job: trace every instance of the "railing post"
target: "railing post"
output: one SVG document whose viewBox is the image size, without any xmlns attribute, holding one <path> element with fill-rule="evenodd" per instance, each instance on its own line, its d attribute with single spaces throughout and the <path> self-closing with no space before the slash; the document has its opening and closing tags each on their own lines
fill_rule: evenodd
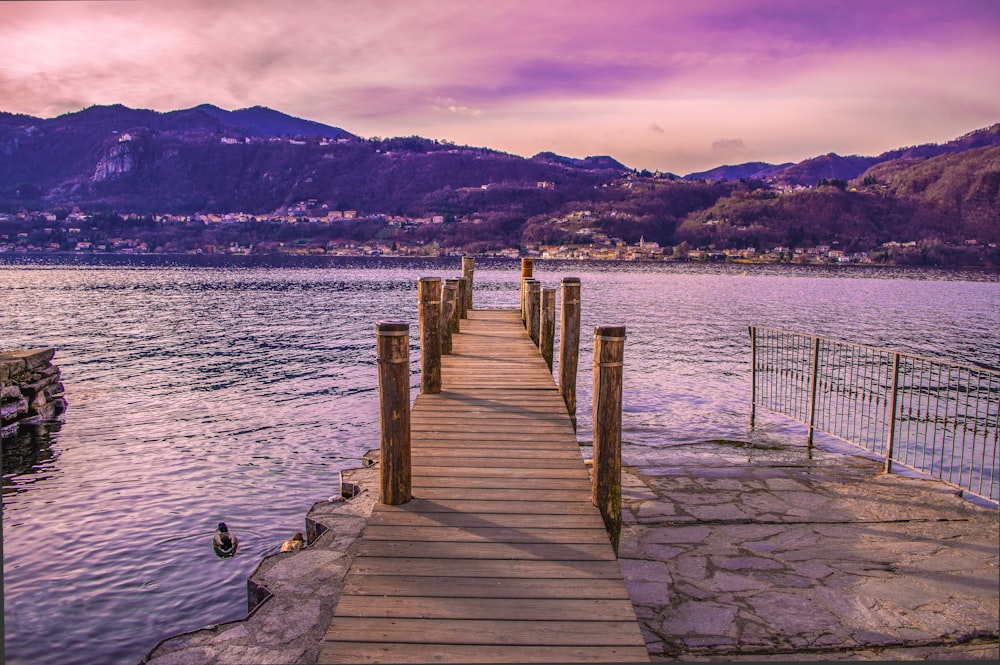
<svg viewBox="0 0 1000 665">
<path fill-rule="evenodd" d="M 473 290 L 475 263 L 474 257 L 468 256 L 463 256 L 462 261 L 462 271 L 463 277 L 466 277 L 468 281 L 465 297 L 464 309 L 467 311 L 473 309 Z"/>
<path fill-rule="evenodd" d="M 440 328 L 442 344 L 441 345 L 442 354 L 451 354 L 453 346 L 453 329 L 452 322 L 453 318 L 457 323 L 457 319 L 454 315 L 456 310 L 458 293 L 458 285 L 450 283 L 455 280 L 446 280 L 442 290 L 442 303 L 440 315 L 441 317 Z"/>
<path fill-rule="evenodd" d="M 757 400 L 756 387 L 757 359 L 756 330 L 756 326 L 749 326 L 749 331 L 751 347 L 751 401 L 750 424 L 750 429 L 753 430 L 755 426 L 755 416 Z"/>
<path fill-rule="evenodd" d="M 543 288 L 541 292 L 540 341 L 540 352 L 548 367 L 551 373 L 553 365 L 553 359 L 555 328 L 555 288 Z"/>
<path fill-rule="evenodd" d="M 898 400 L 898 387 L 900 360 L 900 355 L 898 352 L 893 354 L 893 359 L 892 382 L 891 388 L 887 438 L 886 442 L 885 473 L 891 473 L 892 469 L 892 458 L 894 451 L 894 442 L 896 430 L 896 415 Z"/>
<path fill-rule="evenodd" d="M 409 349 L 409 324 L 401 321 L 381 321 L 376 324 L 378 377 L 380 404 L 380 502 L 389 505 L 398 505 L 408 502 L 411 498 L 410 434 Z"/>
<path fill-rule="evenodd" d="M 427 394 L 441 393 L 441 279 L 436 277 L 423 277 L 418 279 L 418 305 L 421 358 L 421 392 Z"/>
<path fill-rule="evenodd" d="M 522 321 L 527 328 L 526 301 L 527 290 L 525 280 L 533 277 L 533 258 L 522 258 L 521 263 L 521 287 L 520 308 Z"/>
<path fill-rule="evenodd" d="M 538 347 L 540 340 L 539 335 L 540 331 L 541 285 L 539 281 L 534 279 L 527 279 L 527 310 L 528 314 L 527 327 L 531 340 Z"/>
<path fill-rule="evenodd" d="M 593 415 L 594 419 L 592 501 L 599 508 L 616 554 L 618 553 L 622 520 L 621 507 L 621 442 L 623 362 L 625 335 L 625 326 L 600 326 L 595 328 L 593 380 Z"/>
<path fill-rule="evenodd" d="M 559 388 L 575 430 L 577 425 L 576 412 L 576 387 L 578 364 L 580 330 L 581 292 L 580 279 L 575 277 L 562 278 L 561 289 L 560 343 L 559 370 Z"/>
<path fill-rule="evenodd" d="M 809 410 L 807 447 L 811 450 L 813 443 L 816 415 L 817 380 L 818 374 L 819 340 L 819 336 L 814 336 L 813 339 L 811 369 L 810 374 L 810 391 Z"/>
</svg>

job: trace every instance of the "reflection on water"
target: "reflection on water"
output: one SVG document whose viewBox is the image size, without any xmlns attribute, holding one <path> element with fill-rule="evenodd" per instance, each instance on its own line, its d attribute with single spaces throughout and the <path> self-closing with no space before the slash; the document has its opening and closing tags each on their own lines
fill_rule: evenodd
<svg viewBox="0 0 1000 665">
<path fill-rule="evenodd" d="M 412 394 L 417 390 L 416 279 L 423 275 L 454 276 L 460 272 L 460 261 L 239 259 L 235 260 L 101 257 L 86 265 L 0 266 L 0 347 L 55 346 L 69 405 L 63 427 L 4 445 L 4 562 L 8 661 L 12 663 L 135 662 L 164 636 L 244 616 L 246 578 L 259 561 L 301 528 L 309 506 L 334 494 L 340 469 L 359 465 L 360 455 L 378 445 L 374 321 L 386 318 L 411 320 Z M 756 267 L 710 266 L 621 265 L 536 262 L 535 275 L 548 287 L 569 275 L 582 277 L 583 301 L 579 402 L 580 439 L 590 439 L 590 334 L 595 324 L 627 325 L 624 429 L 626 463 L 669 464 L 672 457 L 712 439 L 753 443 L 744 450 L 750 463 L 771 448 L 799 444 L 802 428 L 786 419 L 759 417 L 760 428 L 748 439 L 749 391 L 748 324 L 767 325 L 968 363 L 1000 365 L 1000 289 L 995 274 Z M 476 306 L 517 306 L 518 263 L 480 261 L 476 271 Z M 225 522 L 241 541 L 234 559 L 218 559 L 211 548 L 217 523 Z"/>
</svg>

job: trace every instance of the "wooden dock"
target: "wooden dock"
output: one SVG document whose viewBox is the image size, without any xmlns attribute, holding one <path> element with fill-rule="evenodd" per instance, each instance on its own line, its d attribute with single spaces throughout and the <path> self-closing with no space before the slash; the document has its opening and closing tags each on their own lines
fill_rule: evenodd
<svg viewBox="0 0 1000 665">
<path fill-rule="evenodd" d="M 412 500 L 399 506 L 377 505 L 363 536 L 320 654 L 320 663 L 439 662 L 607 662 L 650 660 L 602 518 L 591 500 L 591 484 L 564 401 L 544 361 L 524 329 L 518 310 L 470 310 L 442 363 L 442 392 L 417 396 L 411 415 Z"/>
</svg>

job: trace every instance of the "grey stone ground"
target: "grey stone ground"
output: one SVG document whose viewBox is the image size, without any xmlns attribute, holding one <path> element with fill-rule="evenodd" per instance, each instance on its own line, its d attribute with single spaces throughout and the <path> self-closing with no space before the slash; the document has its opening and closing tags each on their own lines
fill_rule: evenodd
<svg viewBox="0 0 1000 665">
<path fill-rule="evenodd" d="M 802 448 L 767 449 L 712 443 L 677 448 L 670 467 L 642 467 L 625 474 L 623 496 L 625 508 L 620 561 L 653 660 L 996 659 L 998 654 L 998 510 L 973 506 L 945 484 L 881 473 L 881 463 L 865 458 Z"/>
<path fill-rule="evenodd" d="M 766 449 L 719 443 L 673 448 L 671 465 L 627 469 L 623 476 L 624 523 L 619 560 L 653 660 L 849 660 L 996 659 L 998 655 L 998 511 L 969 504 L 944 484 L 882 474 L 878 462 L 854 456 L 800 448 Z M 357 541 L 377 494 L 377 471 L 368 468 L 349 479 L 368 490 L 345 504 L 318 503 L 309 516 L 330 529 L 304 551 L 268 556 L 250 579 L 274 594 L 245 620 L 214 626 L 165 640 L 146 657 L 154 665 L 191 665 L 315 663 Z"/>
</svg>

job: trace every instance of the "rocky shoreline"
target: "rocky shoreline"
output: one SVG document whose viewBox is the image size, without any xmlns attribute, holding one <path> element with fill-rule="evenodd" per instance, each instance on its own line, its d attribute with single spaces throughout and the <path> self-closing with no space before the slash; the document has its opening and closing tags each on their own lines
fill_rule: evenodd
<svg viewBox="0 0 1000 665">
<path fill-rule="evenodd" d="M 0 352 L 0 438 L 12 438 L 21 427 L 37 425 L 47 420 L 56 420 L 65 410 L 67 405 L 59 368 L 52 363 L 56 350 L 52 348 L 35 349 Z"/>
</svg>

